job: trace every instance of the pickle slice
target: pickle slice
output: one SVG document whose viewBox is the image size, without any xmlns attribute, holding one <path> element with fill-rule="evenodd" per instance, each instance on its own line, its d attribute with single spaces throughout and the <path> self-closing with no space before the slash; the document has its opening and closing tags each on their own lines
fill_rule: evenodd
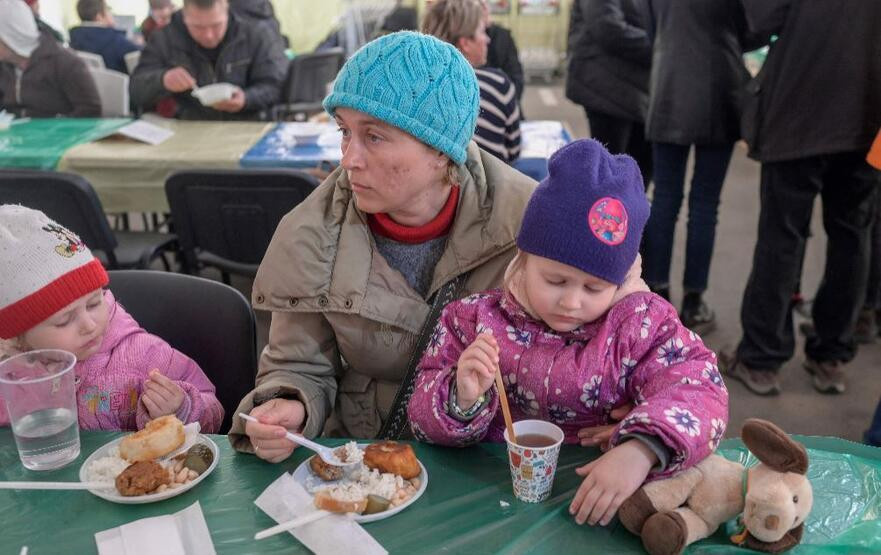
<svg viewBox="0 0 881 555">
<path fill-rule="evenodd" d="M 373 514 L 382 512 L 388 509 L 390 505 L 390 501 L 387 499 L 378 495 L 370 494 L 367 498 L 367 506 L 363 513 L 364 514 Z"/>
</svg>

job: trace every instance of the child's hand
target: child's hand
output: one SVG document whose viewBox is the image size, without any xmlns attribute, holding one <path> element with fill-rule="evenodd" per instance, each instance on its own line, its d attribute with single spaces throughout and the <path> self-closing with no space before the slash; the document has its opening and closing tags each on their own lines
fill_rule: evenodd
<svg viewBox="0 0 881 555">
<path fill-rule="evenodd" d="M 499 350 L 497 342 L 492 335 L 483 332 L 460 355 L 457 365 L 456 381 L 457 391 L 457 401 L 460 409 L 465 410 L 473 406 L 481 394 L 485 393 L 493 385 L 495 373 L 498 369 L 499 357 Z"/>
<path fill-rule="evenodd" d="M 576 473 L 585 478 L 578 490 L 569 508 L 570 514 L 574 515 L 577 523 L 582 524 L 586 521 L 591 525 L 600 524 L 606 526 L 615 515 L 620 505 L 642 485 L 650 470 L 658 461 L 657 456 L 641 441 L 634 439 L 616 446 L 596 460 L 576 469 Z"/>
<path fill-rule="evenodd" d="M 584 428 L 578 430 L 577 435 L 580 441 L 581 446 L 599 446 L 602 451 L 608 451 L 609 447 L 609 442 L 616 427 L 618 422 L 624 418 L 634 408 L 633 404 L 628 403 L 614 409 L 610 413 L 610 417 L 615 423 L 611 424 Z"/>
<path fill-rule="evenodd" d="M 156 368 L 149 372 L 149 378 L 145 381 L 141 399 L 151 419 L 170 414 L 175 414 L 183 403 L 186 394 L 180 386 L 170 379 L 160 373 Z"/>
</svg>

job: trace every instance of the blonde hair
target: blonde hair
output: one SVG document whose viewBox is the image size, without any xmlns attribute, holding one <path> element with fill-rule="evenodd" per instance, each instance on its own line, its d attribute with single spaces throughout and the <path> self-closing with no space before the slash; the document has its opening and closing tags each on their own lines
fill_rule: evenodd
<svg viewBox="0 0 881 555">
<path fill-rule="evenodd" d="M 422 23 L 422 33 L 432 35 L 457 47 L 459 39 L 474 37 L 480 24 L 484 17 L 483 8 L 479 0 L 434 0 L 428 7 Z"/>
</svg>

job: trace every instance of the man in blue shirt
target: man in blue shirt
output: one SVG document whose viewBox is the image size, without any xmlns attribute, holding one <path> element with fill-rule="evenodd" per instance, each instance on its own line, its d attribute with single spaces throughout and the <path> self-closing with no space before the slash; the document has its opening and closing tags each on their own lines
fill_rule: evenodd
<svg viewBox="0 0 881 555">
<path fill-rule="evenodd" d="M 75 27 L 70 30 L 70 44 L 71 48 L 100 55 L 104 60 L 105 66 L 109 69 L 125 73 L 127 72 L 124 57 L 127 53 L 141 49 L 137 45 L 126 38 L 124 31 L 114 28 L 114 19 L 104 0 L 78 0 L 77 5 L 77 11 L 82 22 L 81 26 Z"/>
</svg>

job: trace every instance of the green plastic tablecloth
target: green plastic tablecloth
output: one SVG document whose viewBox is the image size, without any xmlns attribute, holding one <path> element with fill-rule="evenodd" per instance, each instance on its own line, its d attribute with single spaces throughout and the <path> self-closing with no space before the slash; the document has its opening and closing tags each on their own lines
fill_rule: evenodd
<svg viewBox="0 0 881 555">
<path fill-rule="evenodd" d="M 576 525 L 566 510 L 580 481 L 574 472 L 575 467 L 598 455 L 597 450 L 570 446 L 563 448 L 551 499 L 535 506 L 516 501 L 512 493 L 504 445 L 484 444 L 461 450 L 414 444 L 417 455 L 428 469 L 429 483 L 425 494 L 410 507 L 390 519 L 363 525 L 390 553 L 642 553 L 641 543 L 616 522 L 606 528 Z M 275 523 L 252 502 L 282 472 L 292 470 L 309 455 L 303 448 L 284 464 L 270 465 L 253 456 L 234 453 L 224 436 L 212 436 L 222 452 L 217 469 L 195 488 L 172 499 L 148 505 L 119 505 L 94 497 L 86 491 L 22 491 L 0 490 L 0 553 L 18 553 L 21 546 L 28 545 L 30 555 L 53 553 L 96 553 L 94 533 L 141 518 L 174 513 L 199 500 L 217 553 L 298 553 L 307 551 L 292 535 L 282 534 L 255 543 L 252 534 Z M 796 437 L 808 447 L 811 460 L 810 478 L 815 488 L 815 507 L 809 519 L 804 542 L 791 553 L 881 553 L 881 497 L 881 451 L 834 438 Z M 20 465 L 10 429 L 0 429 L 0 480 L 77 480 L 79 467 L 90 452 L 121 434 L 110 432 L 82 432 L 82 453 L 78 461 L 63 469 L 42 473 L 29 472 Z M 691 547 L 689 553 L 748 553 L 729 544 L 721 532 Z M 738 440 L 726 440 L 720 448 L 723 455 L 752 464 L 752 458 Z"/>
<path fill-rule="evenodd" d="M 0 131 L 0 168 L 54 169 L 67 149 L 76 145 L 96 140 L 111 134 L 131 120 L 127 118 L 107 118 L 103 119 L 83 118 L 53 118 L 49 119 L 35 119 L 11 126 L 8 130 Z"/>
</svg>

